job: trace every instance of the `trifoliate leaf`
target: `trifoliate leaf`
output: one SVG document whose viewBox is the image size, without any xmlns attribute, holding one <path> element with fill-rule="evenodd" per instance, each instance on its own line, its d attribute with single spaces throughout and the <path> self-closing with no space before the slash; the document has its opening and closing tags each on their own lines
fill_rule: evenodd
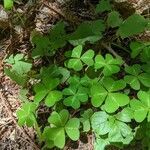
<svg viewBox="0 0 150 150">
<path fill-rule="evenodd" d="M 20 109 L 17 111 L 18 123 L 20 126 L 25 125 L 29 126 L 29 127 L 33 126 L 36 122 L 35 113 L 35 111 L 37 107 L 37 105 L 31 102 L 26 102 L 28 103 L 24 103 L 21 108 L 22 109 Z"/>
<path fill-rule="evenodd" d="M 125 20 L 120 26 L 118 31 L 118 35 L 122 36 L 120 37 L 123 38 L 124 38 L 136 35 L 144 31 L 145 30 L 148 23 L 148 21 L 142 16 L 138 14 L 134 14 L 132 15 Z"/>
<path fill-rule="evenodd" d="M 34 102 L 38 103 L 45 98 L 45 104 L 49 107 L 54 106 L 57 101 L 61 100 L 62 96 L 62 93 L 59 91 L 55 90 L 59 83 L 59 79 L 57 78 L 49 78 L 51 77 L 47 78 L 45 77 L 42 82 L 39 83 L 34 86 L 34 90 L 36 94 L 35 93 Z"/>
<path fill-rule="evenodd" d="M 129 84 L 131 87 L 132 88 L 135 90 L 139 90 L 140 88 L 140 84 L 142 84 L 147 87 L 150 87 L 150 74 L 146 73 L 140 73 L 142 72 L 141 67 L 140 65 L 136 64 L 132 66 L 129 66 L 125 67 L 125 71 L 130 75 L 126 75 L 124 78 L 125 82 Z"/>
<path fill-rule="evenodd" d="M 105 29 L 105 26 L 102 20 L 97 20 L 95 21 L 85 21 L 79 25 L 75 32 L 73 33 L 69 36 L 68 35 L 68 40 L 71 44 L 75 46 L 80 45 L 84 45 L 86 41 L 87 42 L 93 43 L 101 39 L 102 37 L 102 33 Z"/>
<path fill-rule="evenodd" d="M 109 116 L 106 112 L 100 111 L 94 113 L 91 120 L 92 126 L 93 131 L 94 131 L 97 136 L 97 137 L 101 137 L 103 134 L 103 136 L 107 142 L 107 143 L 104 144 L 114 143 L 118 143 L 129 144 L 133 138 L 133 135 L 132 130 L 128 125 L 123 122 L 118 120 L 115 116 Z M 107 137 L 108 135 L 108 139 Z"/>
<path fill-rule="evenodd" d="M 78 140 L 80 135 L 79 129 L 80 123 L 80 122 L 78 118 L 73 118 L 69 120 L 65 126 L 65 130 L 68 136 L 74 141 Z"/>
<path fill-rule="evenodd" d="M 63 94 L 67 96 L 69 96 L 64 99 L 64 105 L 73 107 L 74 109 L 78 109 L 80 107 L 80 103 L 82 102 L 86 102 L 88 99 L 88 90 L 86 88 L 82 87 L 82 86 L 78 88 L 79 87 L 70 86 L 70 87 L 63 90 Z"/>
<path fill-rule="evenodd" d="M 120 26 L 120 24 L 121 24 L 123 20 L 120 18 L 120 14 L 116 11 L 112 11 L 112 12 L 108 14 L 107 22 L 108 26 L 112 27 L 112 28 Z"/>
<path fill-rule="evenodd" d="M 98 70 L 96 69 L 101 69 L 102 67 L 103 71 L 103 74 L 106 76 L 111 76 L 111 75 L 116 73 L 120 71 L 120 65 L 122 64 L 122 60 L 118 58 L 116 58 L 116 59 L 111 56 L 113 55 L 107 54 L 106 55 L 104 60 L 103 56 L 99 55 L 98 54 L 95 58 L 95 69 Z"/>
<path fill-rule="evenodd" d="M 128 144 L 132 141 L 133 137 L 132 129 L 126 124 L 123 122 L 117 120 L 116 119 L 112 125 L 111 123 L 111 129 L 108 135 L 109 141 L 112 142 L 119 142 L 117 143 L 122 142 L 124 144 Z"/>
<path fill-rule="evenodd" d="M 110 0 L 101 0 L 97 6 L 96 7 L 96 13 L 100 13 L 99 12 L 101 13 L 105 11 L 110 11 L 111 9 L 111 7 Z"/>
<path fill-rule="evenodd" d="M 132 52 L 131 53 L 131 57 L 133 58 L 137 57 L 145 46 L 143 43 L 135 41 L 136 42 L 131 42 L 130 44 L 130 48 Z"/>
<path fill-rule="evenodd" d="M 139 91 L 137 95 L 139 100 L 131 100 L 130 105 L 134 112 L 134 119 L 138 122 L 142 122 L 146 117 L 149 123 L 150 120 L 150 110 L 149 112 L 150 108 L 150 94 L 143 91 Z"/>
<path fill-rule="evenodd" d="M 67 67 L 70 68 L 74 69 L 76 71 L 80 71 L 83 67 L 83 63 L 84 63 L 89 66 L 92 66 L 94 62 L 93 59 L 94 55 L 94 51 L 93 50 L 89 50 L 87 51 L 81 56 L 82 51 L 83 47 L 80 45 L 76 47 L 72 50 L 72 54 L 71 57 L 72 57 L 68 62 L 68 63 Z"/>
<path fill-rule="evenodd" d="M 91 88 L 91 97 L 92 105 L 95 107 L 99 107 L 105 101 L 104 107 L 107 112 L 111 113 L 115 112 L 118 108 L 127 105 L 129 102 L 129 97 L 126 95 L 122 93 L 116 92 L 123 89 L 127 86 L 123 80 L 114 81 L 113 79 L 109 78 L 104 78 L 101 82 L 101 83 L 94 84 Z"/>
</svg>

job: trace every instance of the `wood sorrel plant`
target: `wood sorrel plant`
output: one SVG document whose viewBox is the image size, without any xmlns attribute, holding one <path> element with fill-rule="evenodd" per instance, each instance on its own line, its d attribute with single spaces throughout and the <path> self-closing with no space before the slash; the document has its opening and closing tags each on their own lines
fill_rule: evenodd
<svg viewBox="0 0 150 150">
<path fill-rule="evenodd" d="M 73 33 L 67 33 L 64 22 L 58 22 L 48 35 L 43 35 L 34 32 L 32 35 L 32 42 L 33 46 L 32 55 L 32 59 L 22 54 L 12 55 L 5 60 L 8 67 L 5 68 L 5 73 L 22 87 L 20 94 L 20 98 L 22 101 L 22 107 L 17 111 L 18 123 L 20 126 L 25 125 L 35 127 L 39 139 L 39 143 L 44 143 L 43 149 L 57 147 L 61 149 L 64 147 L 68 138 L 76 142 L 82 133 L 89 133 L 93 132 L 95 140 L 94 147 L 95 150 L 103 150 L 106 145 L 114 145 L 120 147 L 128 145 L 137 139 L 141 139 L 143 147 L 150 148 L 149 142 L 150 136 L 140 130 L 149 131 L 150 113 L 150 42 L 131 41 L 128 48 L 120 46 L 116 40 L 107 42 L 110 44 L 104 44 L 106 38 L 103 35 L 109 30 L 115 30 L 115 39 L 122 40 L 131 36 L 144 32 L 150 22 L 141 15 L 134 14 L 124 20 L 116 10 L 113 10 L 109 0 L 101 0 L 96 7 L 96 12 L 99 15 L 104 12 L 108 12 L 105 20 L 100 19 L 92 21 L 86 21 L 81 23 Z M 40 125 L 39 118 L 38 109 L 42 104 L 49 109 L 49 116 L 44 125 Z M 49 60 L 46 66 L 34 67 L 34 59 L 45 58 Z M 122 50 L 120 56 L 110 47 L 113 42 Z M 99 51 L 94 49 L 97 45 L 103 45 L 105 51 Z M 29 100 L 28 96 L 28 92 L 34 96 L 34 100 Z M 65 50 L 68 44 L 70 48 L 70 44 L 73 45 L 72 50 Z M 60 62 L 56 58 L 60 52 L 64 54 L 58 56 L 61 60 Z M 129 62 L 126 60 L 126 56 L 131 58 Z M 91 49 L 87 48 L 90 44 Z M 36 82 L 30 82 L 36 80 Z"/>
</svg>

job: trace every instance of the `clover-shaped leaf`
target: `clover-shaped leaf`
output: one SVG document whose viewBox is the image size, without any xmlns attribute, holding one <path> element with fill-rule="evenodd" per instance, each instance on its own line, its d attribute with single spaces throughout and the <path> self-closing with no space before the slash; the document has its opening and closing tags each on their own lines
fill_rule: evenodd
<svg viewBox="0 0 150 150">
<path fill-rule="evenodd" d="M 135 99 L 130 102 L 130 105 L 134 112 L 134 119 L 138 122 L 142 122 L 146 117 L 149 123 L 150 119 L 150 94 L 143 91 L 139 91 L 137 95 L 139 100 L 137 100 Z"/>
<path fill-rule="evenodd" d="M 68 110 L 64 110 L 66 109 L 62 110 L 58 113 L 54 111 L 48 119 L 49 124 L 50 122 L 51 127 L 46 127 L 44 130 L 43 134 L 43 138 L 47 140 L 52 141 L 52 143 L 59 148 L 63 148 L 65 144 L 66 139 L 65 138 L 65 133 L 74 141 L 78 140 L 79 138 L 80 133 L 79 130 L 80 122 L 78 118 L 73 118 L 69 119 L 69 114 Z"/>
<path fill-rule="evenodd" d="M 132 130 L 127 124 L 122 121 L 119 120 L 113 116 L 109 116 L 106 112 L 102 111 L 98 111 L 100 112 L 96 112 L 92 115 L 91 120 L 92 128 L 95 133 L 97 136 L 98 137 L 102 137 L 100 136 L 106 135 L 108 142 L 108 144 L 112 142 L 120 142 L 124 144 L 129 144 L 129 142 L 133 139 L 133 135 Z"/>
<path fill-rule="evenodd" d="M 126 95 L 122 93 L 116 92 L 123 89 L 124 89 L 126 85 L 124 81 L 122 80 L 115 81 L 111 78 L 104 78 L 100 84 L 100 82 L 96 84 L 91 87 L 91 101 L 93 106 L 95 107 L 99 107 L 105 101 L 104 107 L 107 112 L 111 113 L 115 112 L 118 108 L 127 105 L 129 102 L 129 97 Z"/>
<path fill-rule="evenodd" d="M 36 93 L 34 98 L 34 102 L 38 103 L 45 98 L 45 104 L 49 107 L 53 106 L 53 104 L 54 106 L 56 102 L 62 99 L 62 92 L 58 91 L 59 90 L 54 90 L 59 84 L 59 79 L 57 78 L 45 78 L 42 80 L 43 81 L 35 85 L 34 89 L 35 93 Z"/>
<path fill-rule="evenodd" d="M 110 120 L 109 123 L 110 121 L 110 128 L 111 128 L 109 132 L 108 137 L 110 142 L 115 142 L 113 143 L 118 142 L 125 144 L 129 144 L 133 139 L 133 136 L 132 129 L 125 123 L 116 119 L 112 118 L 113 121 Z"/>
<path fill-rule="evenodd" d="M 146 62 L 150 60 L 150 42 L 144 42 L 146 43 L 142 42 L 139 42 L 135 41 L 130 43 L 130 48 L 132 52 L 131 53 L 131 57 L 134 58 L 136 58 L 139 54 L 141 59 L 143 62 Z"/>
<path fill-rule="evenodd" d="M 68 68 L 71 68 L 75 70 L 76 71 L 80 71 L 83 67 L 83 63 L 87 65 L 88 66 L 92 66 L 94 63 L 93 59 L 94 55 L 94 51 L 92 50 L 90 50 L 86 51 L 81 57 L 83 47 L 81 46 L 83 45 L 80 45 L 78 46 L 73 49 L 71 57 L 72 57 L 68 62 Z"/>
<path fill-rule="evenodd" d="M 146 62 L 147 63 L 150 59 L 150 42 L 140 42 L 134 41 L 136 42 L 131 42 L 130 47 L 130 48 L 132 52 L 131 53 L 131 57 L 134 58 L 138 56 L 140 56 L 140 58 L 142 62 Z"/>
<path fill-rule="evenodd" d="M 64 105 L 73 107 L 74 109 L 78 109 L 80 106 L 81 101 L 83 103 L 87 101 L 88 99 L 88 92 L 87 88 L 80 86 L 79 88 L 74 86 L 70 86 L 70 87 L 63 90 L 63 95 L 65 95 L 68 97 L 65 97 L 64 101 Z"/>
<path fill-rule="evenodd" d="M 108 54 L 107 53 L 104 60 L 104 57 L 101 55 L 97 55 L 95 58 L 95 67 L 96 71 L 98 69 L 102 69 L 102 71 L 105 77 L 106 76 L 111 76 L 111 75 L 119 72 L 120 70 L 120 65 L 122 64 L 122 60 L 119 58 L 113 58 L 112 55 Z"/>
<path fill-rule="evenodd" d="M 35 113 L 35 109 L 36 111 L 37 106 L 36 104 L 31 102 L 26 102 L 28 103 L 24 103 L 21 108 L 22 109 L 17 110 L 18 123 L 20 126 L 25 125 L 29 126 L 29 127 L 33 126 L 36 122 Z"/>
<path fill-rule="evenodd" d="M 126 82 L 127 83 L 134 89 L 137 90 L 139 90 L 141 85 L 142 84 L 147 87 L 150 87 L 150 74 L 146 73 L 143 73 L 141 69 L 141 66 L 137 64 L 136 64 L 132 66 L 127 66 L 125 69 L 126 73 L 130 74 L 128 76 L 127 74 L 124 78 L 124 79 Z"/>
</svg>

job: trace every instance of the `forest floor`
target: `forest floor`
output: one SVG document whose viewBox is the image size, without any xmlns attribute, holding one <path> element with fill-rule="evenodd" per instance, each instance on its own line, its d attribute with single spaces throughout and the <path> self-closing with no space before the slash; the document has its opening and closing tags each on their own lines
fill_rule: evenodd
<svg viewBox="0 0 150 150">
<path fill-rule="evenodd" d="M 18 3 L 12 12 L 6 12 L 0 4 L 0 150 L 40 150 L 36 140 L 35 132 L 33 128 L 21 127 L 17 126 L 16 111 L 20 106 L 21 103 L 18 96 L 20 87 L 18 86 L 6 76 L 5 76 L 3 71 L 4 67 L 4 59 L 10 54 L 18 52 L 18 51 L 22 53 L 27 53 L 31 48 L 30 39 L 30 35 L 31 31 L 35 29 L 41 32 L 46 33 L 55 23 L 61 19 L 70 20 L 70 16 L 66 16 L 66 9 L 56 1 L 52 2 L 49 2 L 45 0 L 41 0 L 36 5 L 29 2 L 22 2 L 18 1 Z M 94 150 L 92 145 L 93 141 L 92 135 L 87 135 L 88 139 L 82 137 L 83 141 L 79 141 L 76 143 L 68 143 L 64 150 L 70 149 L 85 150 Z M 150 0 L 128 0 L 128 4 L 139 13 L 146 13 L 146 15 L 150 15 L 149 10 L 150 12 Z M 81 11 L 80 5 L 76 6 L 73 6 L 69 13 L 72 13 L 71 16 L 74 15 L 75 20 L 78 17 L 82 19 L 93 17 L 84 5 Z M 138 38 L 145 40 L 150 40 L 150 33 L 146 33 Z M 138 148 L 132 148 L 132 150 L 139 150 L 139 146 Z M 108 149 L 117 150 L 112 147 Z M 124 7 L 121 4 L 120 7 Z"/>
</svg>

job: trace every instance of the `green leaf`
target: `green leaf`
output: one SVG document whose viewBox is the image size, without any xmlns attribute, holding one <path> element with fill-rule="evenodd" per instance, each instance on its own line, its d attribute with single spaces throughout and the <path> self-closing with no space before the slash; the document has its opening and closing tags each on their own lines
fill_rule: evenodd
<svg viewBox="0 0 150 150">
<path fill-rule="evenodd" d="M 27 62 L 25 59 L 23 54 L 18 54 L 14 56 L 12 55 L 7 59 L 4 61 L 8 64 L 11 65 L 11 68 L 5 68 L 5 71 L 6 75 L 7 75 L 13 80 L 17 83 L 22 86 L 24 86 L 27 81 L 28 77 L 28 75 L 27 75 L 30 70 L 31 70 L 32 66 L 32 64 Z"/>
<path fill-rule="evenodd" d="M 60 127 L 61 128 L 48 128 L 46 132 L 48 133 L 46 133 L 47 137 L 46 138 L 51 140 L 52 142 L 53 140 L 54 145 L 57 146 L 57 147 L 62 149 L 65 145 L 65 133 L 64 128 Z"/>
<path fill-rule="evenodd" d="M 91 97 L 91 102 L 94 107 L 98 107 L 101 106 L 101 105 L 104 101 L 108 93 L 105 89 L 101 84 L 96 84 L 98 85 L 93 85 L 91 88 L 91 95 L 92 99 Z"/>
<path fill-rule="evenodd" d="M 58 22 L 50 32 L 48 35 L 42 35 L 39 33 L 33 32 L 31 36 L 32 42 L 35 47 L 36 48 L 33 48 L 32 52 L 32 56 L 35 57 L 43 56 L 47 55 L 49 56 L 50 54 L 50 56 L 54 55 L 57 50 L 62 47 L 65 46 L 66 43 L 66 39 L 65 26 L 64 22 Z"/>
<path fill-rule="evenodd" d="M 92 66 L 94 63 L 93 59 L 94 55 L 94 51 L 93 50 L 89 50 L 87 51 L 82 55 L 81 60 L 86 64 L 89 66 Z"/>
<path fill-rule="evenodd" d="M 4 68 L 4 71 L 7 76 L 8 76 L 19 85 L 23 86 L 24 87 L 26 83 L 28 78 L 26 77 L 28 76 L 20 76 L 19 73 L 18 75 L 16 71 L 13 71 L 7 68 Z"/>
<path fill-rule="evenodd" d="M 104 107 L 107 112 L 111 113 L 115 112 L 118 108 L 127 105 L 129 102 L 129 97 L 127 95 L 117 92 L 118 91 L 124 89 L 126 86 L 125 82 L 122 80 L 115 81 L 111 78 L 104 78 L 101 82 L 101 83 L 94 84 L 91 88 L 91 100 L 92 104 L 94 107 L 98 107 L 105 101 Z"/>
<path fill-rule="evenodd" d="M 114 92 L 117 91 L 122 90 L 126 87 L 126 83 L 122 80 L 119 80 L 115 81 L 111 78 L 107 77 L 108 78 L 104 78 L 102 81 L 103 86 L 110 92 Z"/>
<path fill-rule="evenodd" d="M 116 113 L 116 118 L 121 121 L 124 122 L 131 122 L 131 119 L 133 119 L 133 112 L 131 108 L 127 107 L 122 110 L 122 111 L 117 114 Z"/>
<path fill-rule="evenodd" d="M 69 112 L 66 110 L 64 109 L 59 112 L 61 113 L 54 112 L 56 111 L 52 112 L 52 113 L 50 117 L 48 118 L 48 122 L 56 126 L 57 127 L 61 127 L 65 125 L 69 117 Z"/>
<path fill-rule="evenodd" d="M 96 7 L 96 13 L 100 13 L 99 12 L 101 13 L 105 11 L 110 11 L 111 9 L 111 5 L 109 0 L 101 0 L 97 6 Z"/>
<path fill-rule="evenodd" d="M 142 62 L 146 62 L 150 60 L 150 51 L 149 53 L 150 47 L 150 43 L 148 42 L 141 42 L 135 41 L 130 43 L 130 48 L 132 52 L 131 53 L 131 57 L 134 58 L 138 56 L 139 54 L 140 56 L 140 57 L 142 61 Z"/>
<path fill-rule="evenodd" d="M 140 42 L 135 41 L 130 43 L 130 48 L 132 52 L 131 53 L 131 57 L 133 58 L 137 57 L 145 46 L 144 44 Z"/>
<path fill-rule="evenodd" d="M 147 87 L 150 87 L 150 74 L 147 73 L 143 73 L 139 75 L 138 78 L 143 85 Z"/>
<path fill-rule="evenodd" d="M 25 125 L 29 126 L 29 127 L 33 126 L 36 122 L 35 113 L 35 109 L 36 111 L 37 106 L 36 104 L 31 102 L 26 102 L 28 103 L 24 103 L 21 108 L 22 109 L 17 110 L 17 114 L 16 112 L 18 119 L 18 123 L 20 126 Z"/>
<path fill-rule="evenodd" d="M 147 117 L 148 121 L 150 121 L 150 120 L 149 116 L 147 116 L 150 112 L 149 109 L 150 111 L 150 94 L 143 91 L 139 91 L 137 95 L 139 99 L 140 100 L 132 100 L 130 103 L 130 105 L 134 112 L 134 118 L 137 122 L 141 122 Z"/>
<path fill-rule="evenodd" d="M 109 115 L 105 112 L 101 111 L 97 112 L 96 112 L 92 115 L 91 122 L 92 128 L 95 133 L 99 135 L 104 135 L 108 133 L 109 133 L 110 129 L 110 125 L 108 121 L 108 119 Z"/>
<path fill-rule="evenodd" d="M 81 60 L 79 59 L 70 59 L 68 63 L 68 66 L 66 67 L 74 69 L 75 71 L 79 71 L 82 70 L 83 66 Z"/>
<path fill-rule="evenodd" d="M 13 0 L 4 0 L 4 8 L 8 10 L 12 9 L 13 5 Z"/>
<path fill-rule="evenodd" d="M 146 19 L 142 16 L 138 14 L 134 14 L 132 15 L 125 20 L 120 26 L 118 31 L 118 35 L 122 36 L 121 37 L 121 38 L 125 38 L 127 37 L 136 35 L 144 31 L 145 30 L 148 23 Z"/>
<path fill-rule="evenodd" d="M 93 110 L 91 109 L 89 109 L 85 111 L 84 112 L 81 116 L 83 118 L 80 118 L 81 123 L 82 121 L 83 127 L 83 131 L 86 132 L 90 131 L 91 126 L 90 123 L 90 119 L 93 114 Z"/>
<path fill-rule="evenodd" d="M 81 56 L 82 51 L 83 47 L 80 45 L 76 47 L 72 50 L 72 54 L 71 57 L 72 57 L 68 62 L 67 67 L 70 68 L 74 69 L 76 71 L 80 71 L 83 67 L 83 63 L 84 63 L 89 66 L 92 66 L 94 63 L 93 59 L 94 55 L 94 51 L 93 50 L 89 50 L 87 51 Z"/>
<path fill-rule="evenodd" d="M 116 58 L 116 59 L 111 56 L 113 55 L 107 54 L 106 53 L 105 60 L 101 55 L 97 55 L 95 58 L 95 68 L 96 70 L 99 69 L 103 68 L 103 71 L 102 71 L 105 77 L 106 76 L 111 76 L 111 75 L 119 72 L 120 70 L 120 66 L 122 63 L 122 61 L 120 59 Z"/>
<path fill-rule="evenodd" d="M 71 57 L 78 58 L 82 57 L 81 56 L 82 51 L 83 47 L 82 45 L 79 45 L 72 50 L 72 54 Z"/>
<path fill-rule="evenodd" d="M 63 94 L 69 96 L 65 98 L 64 101 L 64 105 L 73 107 L 74 109 L 78 109 L 80 107 L 80 103 L 82 102 L 86 102 L 88 100 L 88 96 L 87 91 L 88 93 L 87 89 L 81 86 L 80 88 L 79 86 L 78 90 L 76 86 L 76 88 L 74 87 L 70 87 L 63 90 Z"/>
<path fill-rule="evenodd" d="M 46 98 L 45 101 L 46 106 L 50 107 L 54 105 L 56 102 L 61 100 L 62 98 L 62 93 L 59 91 L 53 91 L 49 92 L 49 93 Z"/>
<path fill-rule="evenodd" d="M 108 135 L 109 141 L 112 142 L 119 142 L 117 143 L 122 142 L 124 144 L 128 144 L 132 141 L 133 137 L 132 129 L 126 124 L 123 122 L 117 120 L 116 119 L 112 125 L 111 124 L 111 129 Z"/>
<path fill-rule="evenodd" d="M 94 21 L 85 21 L 79 25 L 75 32 L 71 34 L 68 36 L 68 40 L 71 44 L 75 46 L 80 45 L 84 45 L 86 41 L 87 42 L 93 43 L 101 39 L 102 37 L 102 33 L 105 29 L 105 28 L 104 24 L 102 20 L 98 20 Z"/>
<path fill-rule="evenodd" d="M 146 73 L 140 73 L 142 72 L 141 67 L 140 65 L 136 64 L 132 66 L 129 66 L 125 67 L 125 71 L 129 74 L 131 75 L 126 75 L 124 78 L 125 82 L 129 84 L 131 87 L 132 88 L 135 90 L 139 90 L 140 88 L 140 86 L 141 82 L 144 86 L 149 87 L 150 87 L 150 74 Z"/>
<path fill-rule="evenodd" d="M 127 95 L 120 93 L 109 93 L 106 99 L 105 104 L 104 106 L 106 111 L 109 113 L 113 113 L 114 112 L 120 107 L 127 105 L 129 102 L 129 97 Z"/>
<path fill-rule="evenodd" d="M 80 122 L 78 118 L 73 118 L 69 120 L 65 126 L 65 130 L 68 136 L 74 141 L 78 140 L 80 135 L 79 129 L 80 123 Z"/>
<path fill-rule="evenodd" d="M 124 21 L 120 18 L 120 14 L 116 11 L 112 11 L 112 12 L 108 14 L 107 22 L 108 26 L 112 27 L 112 28 L 120 26 L 120 24 Z"/>
<path fill-rule="evenodd" d="M 62 99 L 62 93 L 60 91 L 54 90 L 58 85 L 59 83 L 59 79 L 57 78 L 50 78 L 44 77 L 42 81 L 42 82 L 39 83 L 34 86 L 34 90 L 36 94 L 35 93 L 34 102 L 38 103 L 45 98 L 45 104 L 49 107 L 53 106 L 53 104 L 54 106 L 56 102 Z"/>
<path fill-rule="evenodd" d="M 94 144 L 94 150 L 104 150 L 107 145 L 110 145 L 110 143 L 108 139 L 96 138 L 96 140 Z"/>
</svg>

